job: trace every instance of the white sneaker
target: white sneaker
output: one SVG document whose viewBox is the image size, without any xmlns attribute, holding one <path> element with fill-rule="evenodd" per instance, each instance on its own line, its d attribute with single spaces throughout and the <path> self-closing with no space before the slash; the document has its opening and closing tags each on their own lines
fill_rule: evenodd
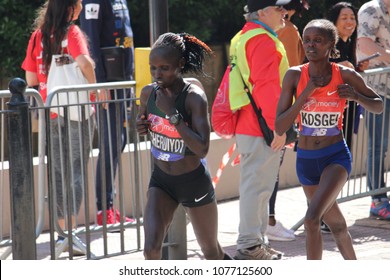
<svg viewBox="0 0 390 280">
<path fill-rule="evenodd" d="M 65 251 L 69 251 L 69 247 L 67 242 L 65 245 L 65 240 L 63 239 L 58 239 L 56 242 L 55 248 L 57 257 L 63 252 Z M 84 250 L 80 248 L 75 244 L 73 244 L 72 247 L 73 255 L 76 256 L 81 256 L 86 255 L 85 250 Z"/>
<path fill-rule="evenodd" d="M 80 248 L 75 244 L 74 243 L 72 247 L 73 251 L 73 255 L 76 256 L 82 256 L 86 255 L 86 254 L 85 250 L 84 250 Z M 69 252 L 69 247 L 68 250 Z"/>
<path fill-rule="evenodd" d="M 291 241 L 295 240 L 295 236 L 294 231 L 287 229 L 278 221 L 276 221 L 276 223 L 274 226 L 268 225 L 266 232 L 266 236 L 267 236 L 269 240 L 278 241 Z"/>
<path fill-rule="evenodd" d="M 276 253 L 275 254 L 264 247 L 259 245 L 254 248 L 250 249 L 241 249 L 237 250 L 236 254 L 234 258 L 234 259 L 239 260 L 276 260 L 280 259 Z"/>
</svg>

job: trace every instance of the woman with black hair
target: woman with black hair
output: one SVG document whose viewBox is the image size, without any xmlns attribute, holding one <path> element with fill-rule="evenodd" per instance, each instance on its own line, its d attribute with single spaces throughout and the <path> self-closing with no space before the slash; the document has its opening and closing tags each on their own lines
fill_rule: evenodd
<svg viewBox="0 0 390 280">
<path fill-rule="evenodd" d="M 327 18 L 336 26 L 338 33 L 339 39 L 336 45 L 336 48 L 339 52 L 339 57 L 330 59 L 331 62 L 335 62 L 360 72 L 366 70 L 368 66 L 369 61 L 358 63 L 356 57 L 357 35 L 357 28 L 358 20 L 356 8 L 349 2 L 339 2 L 329 9 Z M 358 105 L 354 102 L 348 102 L 348 109 L 344 111 L 343 127 L 343 131 L 348 147 L 352 152 L 352 144 L 353 132 L 358 129 L 357 125 L 359 120 L 360 114 L 358 111 Z"/>
<path fill-rule="evenodd" d="M 191 220 L 197 240 L 206 259 L 220 260 L 225 259 L 231 259 L 222 249 L 217 239 L 218 229 L 218 220 L 217 207 L 214 190 L 210 174 L 201 161 L 208 153 L 210 140 L 210 124 L 208 118 L 208 108 L 206 94 L 199 86 L 186 82 L 182 75 L 186 73 L 204 74 L 203 69 L 205 56 L 211 54 L 212 50 L 204 43 L 192 35 L 186 34 L 165 33 L 159 37 L 152 47 L 149 59 L 150 69 L 154 82 L 142 89 L 140 99 L 141 103 L 137 120 L 137 130 L 140 136 L 149 134 L 151 142 L 151 151 L 154 161 L 154 166 L 149 185 L 144 220 L 145 243 L 144 248 L 144 255 L 146 259 L 161 259 L 162 244 L 174 214 L 179 204 L 183 205 Z"/>
<path fill-rule="evenodd" d="M 88 83 L 96 83 L 93 61 L 90 57 L 86 38 L 78 26 L 73 23 L 78 19 L 82 7 L 81 0 L 48 0 L 39 11 L 35 24 L 35 29 L 30 38 L 25 59 L 21 67 L 26 71 L 27 84 L 31 87 L 37 86 L 44 102 L 47 98 L 47 80 L 53 54 L 69 54 L 75 60 Z M 57 215 L 60 228 L 73 228 L 75 224 L 75 218 L 80 210 L 83 194 L 83 164 L 87 161 L 90 149 L 89 128 L 93 123 L 87 119 L 80 122 L 68 120 L 70 145 L 69 150 L 60 144 L 65 134 L 65 118 L 51 112 L 50 124 L 52 176 L 57 204 Z M 68 165 L 67 158 L 73 159 L 69 172 L 72 182 L 70 182 L 72 197 L 68 197 L 72 204 L 72 209 L 66 210 L 65 204 L 66 190 L 62 180 L 63 176 Z M 72 225 L 65 225 L 66 215 L 72 215 Z M 74 246 L 73 254 L 83 254 L 83 250 Z M 58 236 L 57 246 L 63 242 L 65 236 Z M 83 127 L 82 136 L 83 142 L 80 141 L 79 128 Z M 83 145 L 84 149 L 82 154 L 79 148 Z"/>
</svg>

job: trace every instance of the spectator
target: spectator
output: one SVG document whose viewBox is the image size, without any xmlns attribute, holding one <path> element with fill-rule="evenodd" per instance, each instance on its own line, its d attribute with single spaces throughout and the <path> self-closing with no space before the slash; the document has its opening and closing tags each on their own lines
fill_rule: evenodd
<svg viewBox="0 0 390 280">
<path fill-rule="evenodd" d="M 183 74 L 187 73 L 204 74 L 203 70 L 205 56 L 213 53 L 209 47 L 195 37 L 188 34 L 165 33 L 159 37 L 152 47 L 149 59 L 150 68 L 154 83 L 143 88 L 141 92 L 139 113 L 137 117 L 137 130 L 140 135 L 150 134 L 151 140 L 151 152 L 153 156 L 154 166 L 149 185 L 144 220 L 145 241 L 144 250 L 145 259 L 161 259 L 162 244 L 174 214 L 179 204 L 184 206 L 191 220 L 197 240 L 206 259 L 220 260 L 225 259 L 231 259 L 222 249 L 217 239 L 218 230 L 217 209 L 214 190 L 209 172 L 201 162 L 208 152 L 210 139 L 210 127 L 207 110 L 207 98 L 204 91 L 198 86 L 184 81 Z M 169 142 L 173 145 L 165 145 Z"/>
<path fill-rule="evenodd" d="M 278 104 L 277 115 L 275 126 L 277 135 L 284 133 L 298 117 L 300 132 L 298 143 L 296 168 L 298 177 L 309 203 L 304 222 L 306 234 L 306 241 L 307 259 L 322 259 L 323 243 L 320 228 L 321 219 L 329 226 L 338 248 L 344 259 L 357 259 L 345 219 L 336 201 L 338 195 L 348 178 L 351 168 L 352 159 L 341 130 L 343 114 L 347 100 L 353 100 L 374 113 L 380 113 L 383 108 L 382 100 L 372 89 L 365 84 L 363 79 L 355 70 L 330 62 L 328 58 L 337 56 L 336 43 L 338 39 L 337 29 L 330 21 L 322 19 L 310 21 L 303 30 L 303 42 L 306 55 L 309 62 L 303 65 L 290 68 L 287 72 L 283 81 L 282 93 Z M 322 121 L 312 121 L 313 119 Z"/>
<path fill-rule="evenodd" d="M 278 38 L 283 44 L 285 48 L 289 63 L 290 67 L 299 65 L 304 62 L 305 54 L 303 48 L 301 35 L 298 29 L 291 20 L 294 15 L 301 17 L 304 11 L 308 10 L 309 7 L 305 0 L 293 0 L 288 4 L 283 6 L 287 10 L 287 14 L 285 20 L 285 26 L 276 32 L 278 34 Z"/>
<path fill-rule="evenodd" d="M 303 11 L 308 9 L 308 5 L 305 0 L 304 1 L 298 0 L 293 0 L 283 7 L 288 11 L 285 20 L 285 26 L 277 31 L 278 38 L 283 44 L 285 48 L 290 67 L 302 64 L 305 57 L 301 36 L 298 29 L 291 21 L 292 16 L 296 14 L 301 16 Z M 281 222 L 277 221 L 275 215 L 275 207 L 277 194 L 279 187 L 279 172 L 278 174 L 276 180 L 274 189 L 269 202 L 269 215 L 268 226 L 266 231 L 266 235 L 270 241 L 290 241 L 295 240 L 295 235 L 293 230 L 286 229 Z M 286 149 L 285 146 L 281 151 L 279 167 L 279 171 L 283 161 Z"/>
<path fill-rule="evenodd" d="M 95 72 L 98 83 L 125 80 L 132 80 L 133 68 L 133 33 L 131 28 L 129 11 L 125 0 L 83 0 L 82 2 L 84 9 L 80 17 L 81 28 L 89 38 L 92 57 L 96 63 Z M 125 222 L 134 222 L 134 220 L 121 215 L 118 209 L 114 209 L 115 179 L 116 172 L 121 155 L 118 152 L 117 142 L 119 137 L 120 148 L 122 152 L 127 142 L 126 128 L 124 127 L 126 102 L 120 102 L 118 103 L 109 103 L 108 108 L 105 107 L 103 111 L 99 111 L 97 115 L 98 132 L 103 134 L 104 142 L 99 144 L 99 153 L 96 171 L 97 223 L 102 226 L 104 216 L 102 210 L 106 210 L 107 224 L 113 224 L 120 221 L 122 216 Z M 99 102 L 106 99 L 112 100 L 121 99 L 128 97 L 130 93 L 124 90 L 111 90 L 108 92 L 102 91 L 98 98 Z M 124 56 L 114 60 L 120 64 L 110 66 L 104 65 L 104 59 L 103 55 L 104 49 L 109 52 L 111 47 L 118 47 L 110 50 Z M 113 73 L 120 69 L 119 75 L 110 75 L 109 71 L 114 69 Z M 103 201 L 103 192 L 105 189 L 105 201 Z M 117 119 L 117 110 L 119 110 L 119 119 Z M 99 126 L 100 122 L 104 123 L 102 127 Z M 120 134 L 116 133 L 119 129 Z"/>
<path fill-rule="evenodd" d="M 357 11 L 351 3 L 347 2 L 339 2 L 331 7 L 328 12 L 328 19 L 336 26 L 339 37 L 336 47 L 340 54 L 338 58 L 330 58 L 330 62 L 335 62 L 350 68 L 362 71 L 367 67 L 368 62 L 361 65 L 361 69 L 358 65 L 356 59 L 357 25 Z M 360 117 L 360 105 L 353 101 L 348 101 L 348 108 L 344 111 L 343 124 L 343 132 L 347 144 L 352 154 L 352 142 L 354 130 L 357 133 Z M 321 231 L 325 233 L 331 233 L 329 228 L 322 220 L 321 225 Z"/>
<path fill-rule="evenodd" d="M 44 102 L 47 100 L 47 89 L 46 85 L 52 57 L 53 54 L 60 54 L 63 52 L 71 55 L 79 66 L 83 74 L 89 83 L 96 83 L 95 74 L 93 68 L 93 63 L 88 50 L 87 41 L 80 29 L 74 22 L 78 18 L 82 8 L 81 0 L 48 0 L 40 10 L 36 22 L 35 29 L 30 38 L 25 58 L 21 67 L 26 71 L 26 79 L 29 86 L 39 86 L 39 91 Z M 71 156 L 61 143 L 61 137 L 65 132 L 65 122 L 64 118 L 52 112 L 50 121 L 51 141 L 51 152 L 52 176 L 55 189 L 58 223 L 61 229 L 69 228 L 65 223 L 66 210 L 63 202 L 66 192 L 62 179 L 63 171 L 68 165 L 66 158 L 72 157 L 71 176 L 73 180 L 69 185 L 73 186 L 71 192 L 73 197 L 67 198 L 73 205 L 72 210 L 72 224 L 70 228 L 75 227 L 75 219 L 80 209 L 83 193 L 83 182 L 82 165 L 87 161 L 90 151 L 88 125 L 94 124 L 89 119 L 81 121 L 85 124 L 75 121 L 69 120 L 69 139 L 71 139 L 70 145 L 77 148 L 71 149 Z M 73 245 L 73 254 L 77 255 L 84 254 L 84 250 Z M 65 240 L 64 236 L 58 236 L 56 247 L 60 245 Z M 83 143 L 80 142 L 79 130 L 81 126 L 83 128 L 82 135 Z M 62 48 L 62 42 L 67 40 L 68 44 L 67 48 Z M 81 153 L 80 148 L 84 144 L 83 154 Z M 62 150 L 58 149 L 62 146 Z"/>
<path fill-rule="evenodd" d="M 280 158 L 280 151 L 284 146 L 286 135 L 276 135 L 270 147 L 266 144 L 255 113 L 244 91 L 244 96 L 230 96 L 230 102 L 232 109 L 239 109 L 236 131 L 236 139 L 238 150 L 240 154 L 240 211 L 239 234 L 237 242 L 237 250 L 235 258 L 241 260 L 281 259 L 282 254 L 269 246 L 265 237 L 265 233 L 268 223 L 268 205 L 276 180 Z M 232 40 L 230 50 L 230 57 L 236 58 L 236 65 L 239 65 L 240 71 L 253 96 L 255 103 L 260 107 L 269 127 L 273 130 L 276 114 L 276 107 L 281 91 L 281 81 L 288 66 L 288 62 L 283 45 L 277 38 L 276 31 L 284 26 L 286 11 L 282 5 L 288 4 L 291 0 L 279 0 L 275 1 L 269 0 L 248 0 L 247 4 L 248 14 L 246 15 L 247 21 L 242 29 Z"/>
<path fill-rule="evenodd" d="M 356 8 L 349 2 L 339 2 L 331 7 L 328 13 L 328 19 L 335 24 L 337 28 L 339 39 L 336 45 L 337 50 L 340 52 L 340 58 L 330 59 L 331 62 L 336 62 L 347 67 L 349 67 L 358 71 L 364 71 L 368 66 L 368 61 L 363 63 L 358 64 L 356 58 L 357 30 L 357 24 L 358 20 Z M 360 114 L 359 105 L 352 101 L 348 101 L 348 109 L 344 111 L 343 126 L 343 131 L 348 147 L 352 153 L 352 140 L 354 131 L 357 131 L 359 122 Z"/>
<path fill-rule="evenodd" d="M 378 52 L 382 55 L 377 59 L 370 60 L 369 68 L 390 67 L 390 0 L 373 0 L 362 5 L 358 13 L 359 18 L 358 33 L 358 55 L 363 58 Z M 378 115 L 368 113 L 366 117 L 366 124 L 368 131 L 367 185 L 371 191 L 377 191 L 386 186 L 384 174 L 386 172 L 384 163 L 387 152 L 389 135 L 390 101 L 390 86 L 384 74 L 382 78 L 375 87 L 384 99 L 385 108 L 383 113 Z M 370 211 L 370 216 L 376 218 L 382 219 L 390 221 L 390 205 L 386 192 L 382 192 L 372 195 L 372 201 Z"/>
</svg>

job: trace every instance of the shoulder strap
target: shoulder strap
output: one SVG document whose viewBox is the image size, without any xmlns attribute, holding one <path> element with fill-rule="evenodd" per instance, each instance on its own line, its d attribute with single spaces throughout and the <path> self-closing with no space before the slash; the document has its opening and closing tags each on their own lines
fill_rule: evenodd
<svg viewBox="0 0 390 280">
<path fill-rule="evenodd" d="M 156 84 L 152 89 L 150 94 L 148 98 L 146 107 L 147 109 L 147 113 L 153 112 L 153 111 L 157 109 L 156 104 L 155 106 L 156 92 L 158 90 L 158 86 Z"/>
<path fill-rule="evenodd" d="M 191 83 L 187 83 L 184 87 L 181 94 L 178 96 L 175 102 L 176 108 L 182 115 L 185 121 L 191 124 L 192 124 L 190 116 L 188 115 L 185 107 L 185 103 Z"/>
<path fill-rule="evenodd" d="M 34 31 L 33 46 L 32 45 L 31 56 L 33 54 L 36 44 L 36 40 L 38 31 Z"/>
<path fill-rule="evenodd" d="M 61 43 L 62 53 L 63 51 L 63 49 L 67 48 L 68 44 L 68 38 L 64 39 Z"/>
<path fill-rule="evenodd" d="M 262 111 L 260 107 L 257 106 L 248 88 L 245 84 L 244 88 L 247 94 L 251 104 L 256 114 L 260 128 L 263 134 L 264 138 L 268 145 L 270 145 L 272 141 L 273 137 L 273 132 L 269 127 L 265 119 L 262 115 Z"/>
<path fill-rule="evenodd" d="M 267 134 L 273 134 L 273 133 L 266 122 L 266 121 L 262 115 L 262 111 L 260 107 L 257 106 L 251 93 L 249 88 L 246 83 L 241 71 L 239 65 L 236 65 L 237 69 L 240 74 L 244 88 L 245 92 L 246 92 L 251 104 L 254 111 L 255 112 L 259 122 L 260 128 L 262 131 L 264 136 Z M 243 38 L 245 43 L 245 45 L 247 41 L 254 36 L 258 34 L 265 33 L 263 32 L 252 32 L 252 34 L 249 34 Z M 252 30 L 250 31 L 258 30 L 256 29 Z M 266 32 L 268 32 L 262 29 L 260 29 Z M 250 32 L 249 30 L 247 33 Z"/>
<path fill-rule="evenodd" d="M 68 47 L 68 38 L 69 30 L 71 27 L 71 26 L 70 24 L 66 31 L 66 34 L 64 38 L 61 43 L 61 54 L 64 54 L 64 49 Z M 69 53 L 69 50 L 68 51 Z"/>
<path fill-rule="evenodd" d="M 252 106 L 258 118 L 258 119 L 263 118 L 262 113 L 262 111 L 260 107 L 258 107 L 254 100 L 252 95 L 244 80 L 241 75 L 242 81 L 243 79 L 244 88 L 245 92 L 246 92 Z"/>
</svg>

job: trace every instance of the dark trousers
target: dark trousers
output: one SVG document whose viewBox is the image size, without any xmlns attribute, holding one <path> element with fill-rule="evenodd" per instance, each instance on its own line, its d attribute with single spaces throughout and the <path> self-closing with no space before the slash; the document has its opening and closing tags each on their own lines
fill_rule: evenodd
<svg viewBox="0 0 390 280">
<path fill-rule="evenodd" d="M 103 132 L 103 137 L 99 136 L 99 152 L 96 173 L 96 185 L 97 207 L 98 211 L 103 209 L 103 194 L 104 188 L 103 184 L 105 184 L 106 204 L 106 209 L 110 209 L 113 205 L 113 202 L 115 190 L 114 183 L 116 171 L 121 154 L 127 142 L 126 129 L 124 126 L 125 112 L 125 101 L 119 101 L 116 103 L 110 103 L 108 110 L 100 110 L 97 122 L 99 134 Z M 113 92 L 111 92 L 112 99 L 122 99 L 123 97 L 123 91 L 118 90 L 116 98 Z M 119 117 L 118 119 L 117 112 L 119 112 Z M 102 121 L 98 119 L 102 117 Z"/>
<path fill-rule="evenodd" d="M 269 201 L 269 216 L 275 216 L 275 210 L 276 198 L 278 190 L 279 182 L 279 172 L 278 173 L 273 192 Z M 279 170 L 283 162 L 284 156 L 286 149 L 286 147 L 285 147 L 281 150 L 280 155 L 280 159 Z"/>
</svg>

